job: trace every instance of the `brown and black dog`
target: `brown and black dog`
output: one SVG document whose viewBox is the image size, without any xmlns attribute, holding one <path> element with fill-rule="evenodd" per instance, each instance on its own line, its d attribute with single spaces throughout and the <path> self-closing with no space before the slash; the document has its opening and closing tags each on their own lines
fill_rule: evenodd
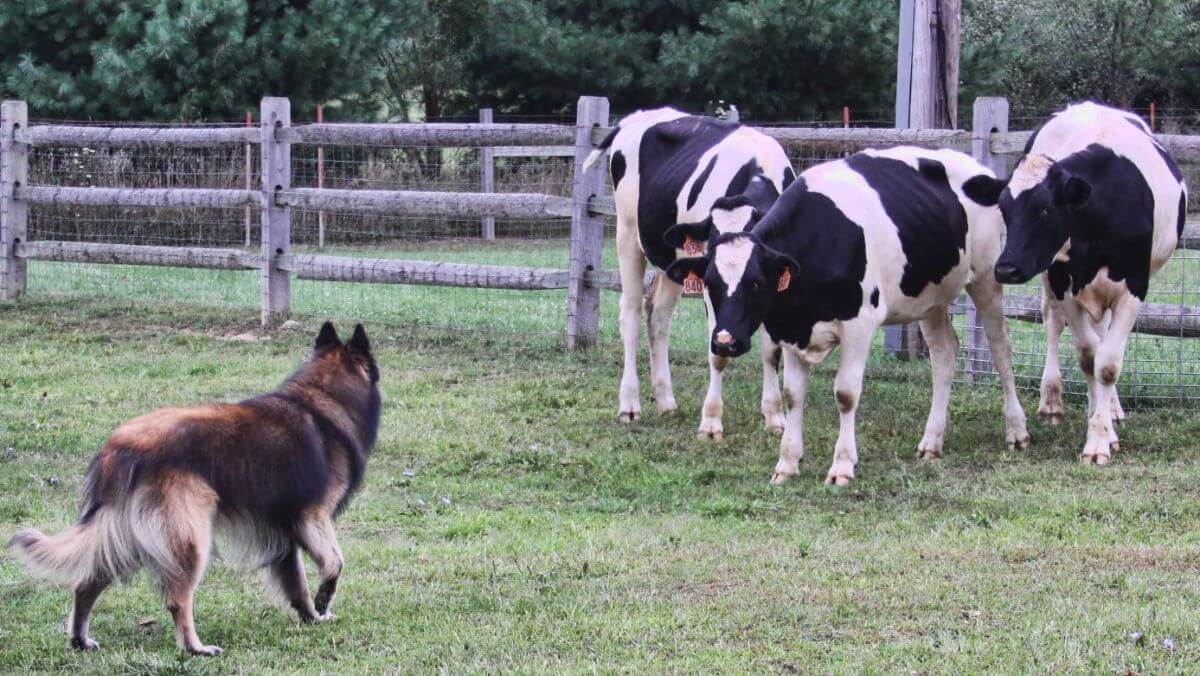
<svg viewBox="0 0 1200 676">
<path fill-rule="evenodd" d="M 74 585 L 74 604 L 67 623 L 72 647 L 91 651 L 100 647 L 89 636 L 89 618 L 98 595 L 113 582 L 146 567 L 159 585 L 175 623 L 178 645 L 194 654 L 217 655 L 222 649 L 201 644 L 193 624 L 193 598 L 217 536 L 224 555 L 265 570 L 278 591 L 306 622 L 327 621 L 344 561 L 332 523 L 360 485 L 377 435 L 381 408 L 378 368 L 361 324 L 344 345 L 328 321 L 319 330 L 312 357 L 275 392 L 237 403 L 162 409 L 127 422 L 114 431 L 90 465 L 83 487 L 83 506 L 78 524 L 52 537 L 31 529 L 19 531 L 8 545 L 36 576 Z M 320 568 L 320 585 L 315 598 L 310 598 L 300 552 L 305 551 Z"/>
</svg>

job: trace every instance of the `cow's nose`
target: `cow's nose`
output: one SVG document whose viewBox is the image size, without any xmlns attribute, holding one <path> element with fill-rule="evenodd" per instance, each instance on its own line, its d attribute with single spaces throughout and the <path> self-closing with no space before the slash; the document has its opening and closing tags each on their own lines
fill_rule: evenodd
<svg viewBox="0 0 1200 676">
<path fill-rule="evenodd" d="M 716 344 L 724 345 L 729 345 L 733 343 L 733 337 L 728 331 L 722 330 L 717 333 L 715 337 Z"/>
<path fill-rule="evenodd" d="M 1016 265 L 1009 263 L 996 263 L 994 270 L 994 275 L 997 282 L 1004 284 L 1013 284 L 1021 282 L 1020 273 Z"/>
</svg>

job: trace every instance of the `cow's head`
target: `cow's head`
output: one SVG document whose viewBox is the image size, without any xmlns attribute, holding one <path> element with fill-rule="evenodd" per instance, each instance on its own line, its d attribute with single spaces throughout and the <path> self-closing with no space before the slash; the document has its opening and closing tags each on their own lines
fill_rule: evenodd
<svg viewBox="0 0 1200 676">
<path fill-rule="evenodd" d="M 752 335 L 762 323 L 775 299 L 790 286 L 798 268 L 795 260 L 763 244 L 754 234 L 738 232 L 719 235 L 711 241 L 707 257 L 678 258 L 667 270 L 668 277 L 680 284 L 692 274 L 704 280 L 706 298 L 715 321 L 709 348 L 714 355 L 732 357 L 740 356 L 750 349 Z"/>
<path fill-rule="evenodd" d="M 1045 155 L 1027 155 L 1020 163 L 1007 183 L 989 176 L 976 176 L 965 183 L 964 191 L 968 197 L 985 206 L 998 205 L 1006 222 L 1007 236 L 1004 250 L 997 261 L 994 270 L 996 281 L 1007 284 L 1021 284 L 1049 268 L 1056 254 L 1066 243 L 1069 237 L 1069 225 L 1073 212 L 1085 206 L 1091 194 L 1091 184 L 1084 178 L 1074 175 Z"/>
</svg>

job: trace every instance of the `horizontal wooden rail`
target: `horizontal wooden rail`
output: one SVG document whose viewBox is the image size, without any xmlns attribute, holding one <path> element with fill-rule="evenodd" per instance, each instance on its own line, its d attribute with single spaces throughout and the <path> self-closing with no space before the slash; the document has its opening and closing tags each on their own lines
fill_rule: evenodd
<svg viewBox="0 0 1200 676">
<path fill-rule="evenodd" d="M 406 146 L 469 147 L 500 146 L 549 146 L 573 144 L 575 135 L 574 126 L 559 124 L 492 124 L 440 123 L 418 124 L 366 124 L 324 123 L 291 127 L 286 133 L 286 138 L 295 143 L 335 145 L 381 145 Z"/>
<path fill-rule="evenodd" d="M 276 193 L 276 205 L 312 210 L 386 213 L 400 215 L 457 218 L 478 218 L 483 216 L 527 220 L 571 217 L 573 204 L 569 198 L 534 193 L 475 193 L 294 188 L 289 191 Z"/>
<path fill-rule="evenodd" d="M 573 146 L 501 146 L 492 148 L 493 157 L 574 157 L 575 150 Z"/>
<path fill-rule="evenodd" d="M 15 134 L 16 141 L 39 146 L 59 145 L 74 146 L 124 147 L 156 145 L 172 145 L 198 147 L 226 144 L 260 143 L 261 131 L 257 128 L 235 127 L 187 128 L 144 127 L 111 127 L 56 125 L 36 125 Z"/>
<path fill-rule="evenodd" d="M 203 208 L 236 208 L 261 205 L 262 192 L 237 189 L 140 188 L 61 187 L 57 186 L 21 186 L 14 190 L 15 199 L 34 204 L 46 204 L 92 206 L 196 207 Z"/>
<path fill-rule="evenodd" d="M 1154 303 L 1142 303 L 1133 331 L 1137 333 L 1175 337 L 1195 338 L 1200 337 L 1200 308 L 1181 305 Z M 1034 295 L 1012 295 L 1006 294 L 1003 300 L 1004 314 L 1008 317 L 1019 321 L 1041 323 L 1042 319 L 1041 315 L 1042 297 Z"/>
<path fill-rule="evenodd" d="M 282 264 L 300 279 L 342 282 L 400 284 L 522 290 L 550 290 L 567 288 L 568 272 L 561 269 L 538 268 L 392 259 L 374 259 L 320 255 L 292 254 L 291 261 Z"/>
<path fill-rule="evenodd" d="M 259 253 L 232 249 L 116 244 L 107 243 L 53 241 L 30 241 L 17 244 L 16 253 L 18 258 L 60 262 L 201 268 L 229 270 L 257 269 L 261 267 L 261 257 Z"/>
</svg>

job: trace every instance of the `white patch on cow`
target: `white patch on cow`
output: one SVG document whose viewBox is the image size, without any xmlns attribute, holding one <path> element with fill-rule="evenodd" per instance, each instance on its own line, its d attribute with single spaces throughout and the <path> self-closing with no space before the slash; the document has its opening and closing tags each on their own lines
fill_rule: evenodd
<svg viewBox="0 0 1200 676">
<path fill-rule="evenodd" d="M 733 232 L 742 232 L 750 222 L 754 209 L 751 205 L 744 205 L 731 210 L 723 209 L 713 209 L 711 216 L 714 227 L 722 234 Z"/>
<path fill-rule="evenodd" d="M 732 297 L 736 290 L 744 274 L 755 245 L 753 241 L 747 237 L 737 237 L 717 247 L 714 261 L 720 276 L 727 288 L 727 295 Z"/>
<path fill-rule="evenodd" d="M 1044 181 L 1050 169 L 1054 164 L 1054 160 L 1044 155 L 1036 154 L 1030 154 L 1023 158 L 1014 171 L 1008 185 L 1009 190 L 1014 198 L 1026 191 L 1035 187 Z"/>
</svg>

